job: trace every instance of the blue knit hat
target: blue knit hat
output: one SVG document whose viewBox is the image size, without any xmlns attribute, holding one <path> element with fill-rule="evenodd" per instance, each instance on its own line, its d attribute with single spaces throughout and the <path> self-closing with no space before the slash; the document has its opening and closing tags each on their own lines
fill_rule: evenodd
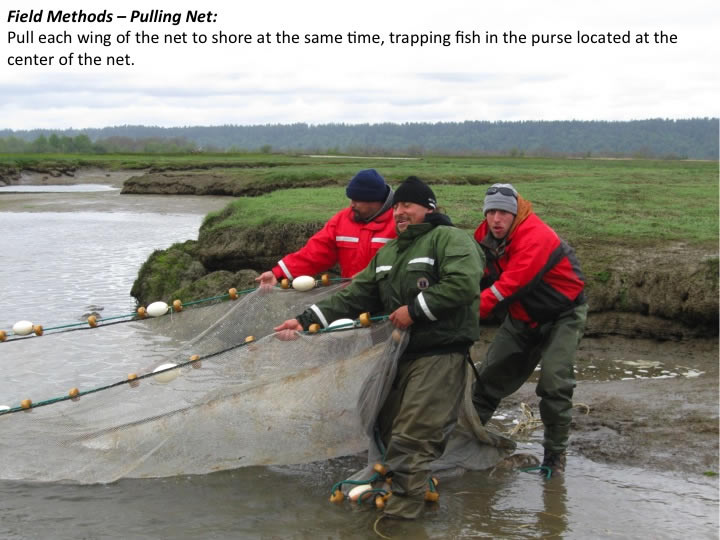
<svg viewBox="0 0 720 540">
<path fill-rule="evenodd" d="M 357 201 L 368 202 L 384 202 L 390 189 L 381 175 L 374 169 L 366 169 L 358 172 L 351 180 L 346 189 L 346 194 L 349 199 Z"/>
</svg>

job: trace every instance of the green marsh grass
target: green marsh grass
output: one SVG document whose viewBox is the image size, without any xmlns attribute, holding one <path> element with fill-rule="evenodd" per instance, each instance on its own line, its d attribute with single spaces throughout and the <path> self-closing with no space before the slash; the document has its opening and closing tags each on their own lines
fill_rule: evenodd
<svg viewBox="0 0 720 540">
<path fill-rule="evenodd" d="M 334 212 L 347 205 L 343 187 L 359 169 L 375 168 L 395 187 L 407 176 L 416 175 L 426 180 L 434 189 L 441 205 L 459 227 L 472 231 L 482 218 L 482 203 L 486 186 L 496 182 L 512 182 L 522 195 L 533 203 L 535 211 L 564 237 L 577 243 L 615 243 L 628 246 L 677 241 L 718 249 L 718 162 L 658 160 L 634 160 L 432 156 L 406 160 L 344 156 L 314 158 L 300 155 L 260 154 L 170 154 L 42 155 L 28 154 L 0 155 L 0 168 L 67 167 L 105 167 L 111 169 L 179 169 L 191 181 L 193 175 L 213 173 L 239 185 L 268 185 L 277 190 L 256 198 L 241 198 L 233 201 L 233 211 L 206 220 L 207 227 L 254 226 L 266 223 L 323 222 Z M 291 189 L 300 184 L 304 189 Z"/>
<path fill-rule="evenodd" d="M 512 182 L 524 198 L 532 202 L 535 212 L 569 240 L 582 243 L 602 242 L 628 246 L 678 241 L 717 249 L 718 233 L 718 162 L 615 160 L 599 160 L 438 158 L 390 164 L 371 163 L 396 187 L 405 176 L 415 174 L 427 180 L 435 191 L 440 205 L 459 227 L 472 231 L 482 219 L 482 205 L 486 187 L 493 182 Z M 255 226 L 270 223 L 287 223 L 326 220 L 330 215 L 348 204 L 343 187 L 358 167 L 330 163 L 325 175 L 317 173 L 324 169 L 310 166 L 306 177 L 294 170 L 305 183 L 310 178 L 331 178 L 341 169 L 346 172 L 342 185 L 280 190 L 255 198 L 241 198 L 232 202 L 232 212 L 222 221 L 213 220 L 212 227 Z"/>
</svg>

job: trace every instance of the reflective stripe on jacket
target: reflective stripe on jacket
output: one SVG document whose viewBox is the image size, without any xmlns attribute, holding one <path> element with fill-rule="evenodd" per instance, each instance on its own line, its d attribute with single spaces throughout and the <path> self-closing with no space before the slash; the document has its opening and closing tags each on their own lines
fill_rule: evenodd
<svg viewBox="0 0 720 540">
<path fill-rule="evenodd" d="M 395 226 L 392 209 L 387 210 L 369 223 L 359 223 L 354 220 L 352 209 L 348 207 L 334 215 L 323 228 L 309 239 L 305 246 L 296 252 L 283 257 L 272 270 L 277 279 L 285 277 L 292 279 L 301 275 L 313 275 L 327 270 L 339 263 L 342 277 L 352 277 L 365 268 L 379 249 L 396 236 Z"/>
<path fill-rule="evenodd" d="M 373 315 L 388 314 L 406 304 L 414 321 L 410 328 L 410 338 L 407 353 L 419 352 L 431 354 L 433 349 L 463 349 L 479 338 L 478 314 L 479 280 L 483 270 L 483 254 L 467 233 L 451 226 L 426 223 L 410 226 L 376 255 L 364 271 L 357 275 L 346 288 L 306 310 L 298 319 L 306 327 L 311 322 L 318 322 L 325 326 L 340 318 L 355 317 L 366 311 Z"/>
<path fill-rule="evenodd" d="M 584 302 L 584 278 L 573 249 L 534 213 L 529 213 L 525 219 L 513 226 L 507 238 L 497 246 L 497 242 L 493 239 L 486 220 L 481 223 L 473 235 L 484 251 L 487 262 L 482 285 L 480 312 L 480 318 L 486 318 L 495 308 L 507 308 L 512 318 L 531 323 L 540 323 L 552 320 L 562 313 Z"/>
</svg>

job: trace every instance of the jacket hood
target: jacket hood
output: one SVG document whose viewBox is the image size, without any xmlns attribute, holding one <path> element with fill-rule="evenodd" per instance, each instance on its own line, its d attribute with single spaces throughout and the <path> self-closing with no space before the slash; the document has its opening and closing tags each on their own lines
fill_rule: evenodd
<svg viewBox="0 0 720 540">
<path fill-rule="evenodd" d="M 507 237 L 511 236 L 515 229 L 531 215 L 533 214 L 532 203 L 524 198 L 518 194 L 518 212 L 508 233 Z"/>
</svg>

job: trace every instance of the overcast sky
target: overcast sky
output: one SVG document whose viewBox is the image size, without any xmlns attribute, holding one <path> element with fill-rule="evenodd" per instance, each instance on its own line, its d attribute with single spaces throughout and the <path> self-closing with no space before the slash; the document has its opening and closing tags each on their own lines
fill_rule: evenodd
<svg viewBox="0 0 720 540">
<path fill-rule="evenodd" d="M 132 124 L 168 126 L 233 124 L 426 122 L 477 120 L 527 120 L 680 118 L 718 116 L 719 76 L 718 64 L 720 9 L 717 1 L 581 0 L 506 0 L 502 3 L 474 0 L 367 0 L 359 2 L 276 0 L 246 2 L 134 1 L 32 1 L 6 3 L 2 10 L 0 129 L 77 128 Z M 46 22 L 50 11 L 112 14 L 112 23 Z M 79 54 L 101 57 L 129 55 L 134 66 L 78 66 Z M 449 35 L 450 44 L 390 44 L 390 33 L 410 36 Z M 579 44 L 578 31 L 585 35 L 630 34 L 631 44 Z M 304 45 L 305 34 L 341 34 L 343 44 Z M 570 34 L 571 43 L 531 45 L 532 34 Z M 346 33 L 378 34 L 384 45 L 349 45 Z M 252 43 L 218 45 L 210 42 L 219 34 L 250 34 Z M 183 22 L 129 22 L 134 9 L 146 17 L 182 15 Z M 15 66 L 16 57 L 53 56 L 52 66 Z M 80 44 L 77 34 L 110 34 L 111 46 Z M 211 22 L 185 23 L 187 10 L 213 13 Z M 40 44 L 40 34 L 56 35 L 69 34 L 69 43 Z M 135 45 L 137 32 L 159 36 L 159 44 Z M 457 31 L 482 37 L 479 44 L 457 44 Z M 503 44 L 503 33 L 526 34 L 527 43 Z M 300 44 L 278 44 L 276 33 L 298 34 Z M 655 44 L 654 32 L 677 35 L 677 43 Z M 163 44 L 165 34 L 184 35 L 189 44 Z M 16 22 L 18 6 L 23 17 L 41 17 L 44 22 Z M 192 32 L 209 38 L 206 44 L 192 44 Z M 73 53 L 72 66 L 59 66 L 59 59 Z M 637 35 L 648 32 L 650 44 L 636 44 Z M 498 43 L 485 43 L 486 32 L 498 36 Z M 130 45 L 115 42 L 130 31 Z M 269 33 L 272 43 L 259 43 L 259 35 Z"/>
</svg>

